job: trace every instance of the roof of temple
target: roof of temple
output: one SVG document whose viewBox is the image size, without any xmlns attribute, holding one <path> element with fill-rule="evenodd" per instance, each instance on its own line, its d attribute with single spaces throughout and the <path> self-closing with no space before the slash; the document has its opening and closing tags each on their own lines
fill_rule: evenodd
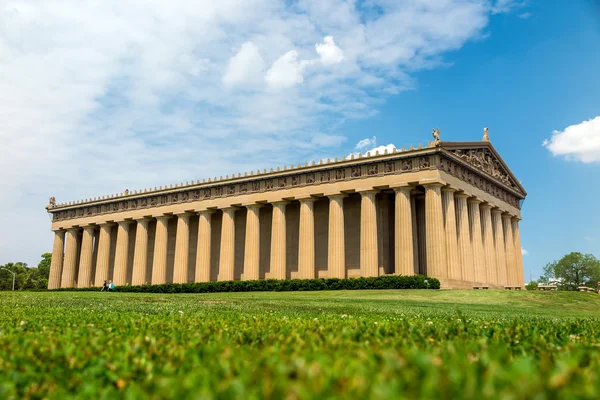
<svg viewBox="0 0 600 400">
<path fill-rule="evenodd" d="M 502 159 L 489 140 L 477 142 L 447 142 L 436 140 L 425 146 L 419 144 L 416 148 L 411 145 L 408 150 L 404 147 L 390 151 L 386 150 L 382 153 L 376 152 L 370 152 L 346 157 L 323 160 L 316 162 L 272 168 L 268 172 L 265 168 L 262 172 L 260 170 L 217 177 L 171 185 L 130 191 L 126 190 L 121 193 L 64 203 L 56 203 L 54 198 L 50 198 L 50 203 L 46 208 L 48 212 L 52 212 L 89 205 L 101 204 L 118 200 L 141 198 L 151 195 L 170 193 L 221 186 L 233 183 L 241 183 L 278 177 L 292 176 L 308 172 L 325 170 L 362 164 L 368 164 L 380 161 L 392 160 L 415 157 L 428 154 L 441 154 L 482 174 L 487 175 L 490 179 L 503 186 L 519 198 L 524 198 L 527 194 L 521 184 Z"/>
</svg>

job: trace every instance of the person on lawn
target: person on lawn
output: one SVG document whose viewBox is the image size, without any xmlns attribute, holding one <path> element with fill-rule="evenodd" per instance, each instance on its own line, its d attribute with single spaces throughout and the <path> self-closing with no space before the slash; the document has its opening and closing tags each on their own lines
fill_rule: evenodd
<svg viewBox="0 0 600 400">
<path fill-rule="evenodd" d="M 114 292 L 115 291 L 115 287 L 113 282 L 112 281 L 111 279 L 109 282 L 109 287 L 108 291 L 110 292 Z"/>
<path fill-rule="evenodd" d="M 109 286 L 107 281 L 105 280 L 102 287 L 101 291 L 106 291 L 106 293 L 109 289 Z"/>
</svg>

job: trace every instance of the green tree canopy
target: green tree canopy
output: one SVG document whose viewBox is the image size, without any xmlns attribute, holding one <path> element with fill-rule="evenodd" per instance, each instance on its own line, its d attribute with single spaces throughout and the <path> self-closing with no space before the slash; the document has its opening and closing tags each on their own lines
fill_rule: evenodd
<svg viewBox="0 0 600 400">
<path fill-rule="evenodd" d="M 572 252 L 559 260 L 548 264 L 544 268 L 544 275 L 539 279 L 545 283 L 556 284 L 560 289 L 571 290 L 577 290 L 578 287 L 583 286 L 595 287 L 600 280 L 600 261 L 591 254 L 584 254 L 577 252 Z"/>
<path fill-rule="evenodd" d="M 0 270 L 0 290 L 12 290 L 12 283 L 13 275 L 5 269 L 7 269 L 15 273 L 15 290 L 32 289 L 46 289 L 48 284 L 49 272 L 51 260 L 51 253 L 44 253 L 40 262 L 37 268 L 28 267 L 26 263 L 20 262 L 12 263 L 8 263 L 4 265 L 0 265 L 1 269 Z"/>
</svg>

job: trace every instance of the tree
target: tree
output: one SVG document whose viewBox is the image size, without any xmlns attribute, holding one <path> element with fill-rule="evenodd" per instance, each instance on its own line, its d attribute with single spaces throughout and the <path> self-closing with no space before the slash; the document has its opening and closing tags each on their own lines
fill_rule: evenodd
<svg viewBox="0 0 600 400">
<path fill-rule="evenodd" d="M 543 282 L 557 285 L 559 289 L 568 290 L 577 290 L 578 287 L 583 286 L 596 287 L 598 281 L 600 281 L 600 261 L 591 254 L 584 254 L 577 252 L 572 252 L 559 260 L 548 264 L 544 268 L 544 274 L 539 280 Z"/>
<path fill-rule="evenodd" d="M 37 268 L 28 267 L 26 263 L 19 262 L 15 263 L 9 263 L 0 266 L 8 269 L 15 273 L 15 290 L 32 289 L 46 289 L 48 284 L 50 266 L 51 262 L 51 253 L 44 253 L 40 262 Z M 12 274 L 4 269 L 0 269 L 0 290 L 12 290 Z"/>
<path fill-rule="evenodd" d="M 525 285 L 526 290 L 537 290 L 538 288 L 538 282 L 534 280 Z"/>
</svg>

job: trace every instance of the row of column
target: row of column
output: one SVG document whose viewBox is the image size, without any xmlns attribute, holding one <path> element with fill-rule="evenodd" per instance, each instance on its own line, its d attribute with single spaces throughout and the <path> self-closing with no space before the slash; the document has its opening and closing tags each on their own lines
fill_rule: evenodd
<svg viewBox="0 0 600 400">
<path fill-rule="evenodd" d="M 518 223 L 519 219 L 478 199 L 463 193 L 456 193 L 455 189 L 435 183 L 425 185 L 426 255 L 427 275 L 439 278 L 447 278 L 477 283 L 484 283 L 502 286 L 523 286 L 523 271 L 519 227 Z"/>
<path fill-rule="evenodd" d="M 418 214 L 415 205 L 414 188 L 408 185 L 395 187 L 394 228 L 394 257 L 395 273 L 399 275 L 413 275 L 419 272 L 419 261 L 427 265 L 421 266 L 428 276 L 499 285 L 523 285 L 523 280 L 518 219 L 476 199 L 439 183 L 425 184 L 425 207 Z M 49 288 L 101 286 L 109 277 L 111 234 L 112 224 L 101 224 L 96 251 L 96 274 L 92 276 L 95 226 L 84 226 L 80 251 L 77 237 L 81 229 L 57 230 L 55 234 Z M 140 285 L 147 282 L 146 269 L 148 262 L 148 218 L 137 219 L 131 283 L 127 281 L 130 221 L 118 222 L 113 278 L 115 285 Z M 360 221 L 360 275 L 366 277 L 379 275 L 376 200 L 377 190 L 361 190 Z M 344 193 L 329 195 L 328 245 L 327 277 L 346 278 L 344 212 Z M 300 198 L 298 269 L 298 279 L 316 278 L 315 259 L 314 197 Z M 270 259 L 270 279 L 286 279 L 286 201 L 273 202 Z M 260 250 L 260 227 L 259 210 L 262 204 L 246 204 L 247 212 L 243 272 L 243 280 L 259 280 Z M 235 247 L 235 207 L 223 208 L 218 280 L 233 280 Z M 211 257 L 211 216 L 213 209 L 199 212 L 198 237 L 195 268 L 195 282 L 210 281 Z M 188 278 L 190 223 L 191 213 L 177 214 L 177 223 L 173 278 L 173 283 L 186 283 Z M 167 262 L 168 216 L 158 216 L 156 220 L 156 230 L 152 265 L 151 284 L 167 283 Z M 76 267 L 79 271 L 75 283 Z"/>
</svg>

